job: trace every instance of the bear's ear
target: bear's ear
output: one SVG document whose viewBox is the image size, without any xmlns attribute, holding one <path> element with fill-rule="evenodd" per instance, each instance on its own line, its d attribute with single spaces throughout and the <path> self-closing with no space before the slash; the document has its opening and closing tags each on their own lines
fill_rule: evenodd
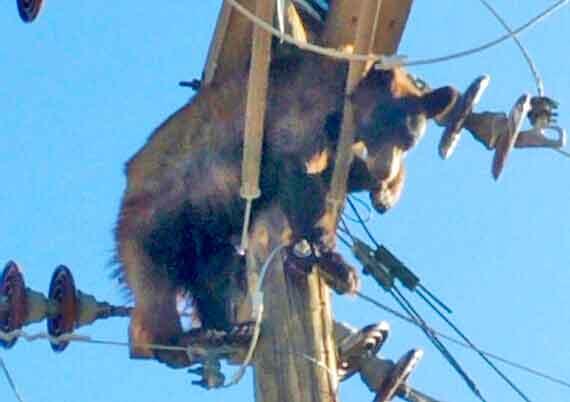
<svg viewBox="0 0 570 402">
<path fill-rule="evenodd" d="M 452 87 L 446 86 L 432 91 L 424 95 L 422 98 L 423 107 L 426 113 L 428 118 L 437 118 L 449 112 L 456 102 L 459 96 L 459 92 Z"/>
</svg>

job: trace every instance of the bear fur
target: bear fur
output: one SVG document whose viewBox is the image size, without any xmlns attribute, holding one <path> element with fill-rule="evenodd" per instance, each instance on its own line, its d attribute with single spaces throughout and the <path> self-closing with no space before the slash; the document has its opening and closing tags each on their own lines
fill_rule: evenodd
<svg viewBox="0 0 570 402">
<path fill-rule="evenodd" d="M 201 88 L 198 94 L 157 128 L 142 148 L 129 161 L 126 167 L 127 187 L 123 197 L 116 232 L 120 280 L 133 292 L 135 307 L 131 320 L 130 333 L 134 356 L 155 356 L 173 366 L 185 364 L 168 353 L 154 353 L 136 344 L 174 344 L 182 332 L 176 306 L 176 296 L 184 292 L 192 297 L 195 312 L 204 328 L 226 329 L 229 325 L 224 302 L 231 288 L 242 284 L 245 269 L 243 260 L 235 251 L 242 227 L 245 202 L 240 197 L 240 180 L 243 144 L 247 70 L 231 79 Z M 270 204 L 277 203 L 287 218 L 292 231 L 292 243 L 302 239 L 318 245 L 325 234 L 317 224 L 323 213 L 334 161 L 344 100 L 344 89 L 348 68 L 347 63 L 309 55 L 274 61 L 270 69 L 260 183 L 262 196 L 254 201 L 252 218 Z M 381 70 L 372 67 L 347 100 L 353 102 L 355 113 L 355 147 L 360 151 L 353 161 L 348 180 L 348 192 L 368 191 L 375 209 L 382 213 L 392 207 L 400 197 L 405 179 L 403 160 L 407 151 L 417 143 L 424 132 L 427 120 L 446 111 L 457 95 L 449 86 L 425 93 L 418 89 L 403 69 Z"/>
</svg>

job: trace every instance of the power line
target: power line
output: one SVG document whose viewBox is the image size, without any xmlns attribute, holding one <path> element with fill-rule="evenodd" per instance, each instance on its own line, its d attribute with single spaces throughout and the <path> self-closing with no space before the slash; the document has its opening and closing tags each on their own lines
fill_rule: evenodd
<svg viewBox="0 0 570 402">
<path fill-rule="evenodd" d="M 539 72 L 531 56 L 525 47 L 519 39 L 516 34 L 514 34 L 509 25 L 505 20 L 490 3 L 485 0 L 479 0 L 493 15 L 508 33 L 509 33 L 524 57 L 532 73 L 536 83 L 538 95 L 542 97 L 544 94 L 544 84 Z"/>
<path fill-rule="evenodd" d="M 258 17 L 240 4 L 235 0 L 227 0 L 230 5 L 247 19 L 257 26 L 285 42 L 296 46 L 301 49 L 325 56 L 349 61 L 376 62 L 389 68 L 395 65 L 412 66 L 426 65 L 449 61 L 479 53 L 490 48 L 494 47 L 516 35 L 528 30 L 565 6 L 570 0 L 562 0 L 558 1 L 530 20 L 526 23 L 510 32 L 495 39 L 473 48 L 443 56 L 409 61 L 405 61 L 400 57 L 388 57 L 384 55 L 362 54 L 349 53 L 301 41 L 286 33 L 281 32 L 270 24 Z"/>
<path fill-rule="evenodd" d="M 488 357 L 509 366 L 528 373 L 535 376 L 570 389 L 570 382 L 522 364 L 508 359 L 499 355 L 479 348 L 478 350 L 483 354 Z M 404 321 L 416 326 L 420 326 L 420 324 L 396 310 L 359 291 L 355 294 L 363 300 L 375 306 Z M 436 329 L 429 327 L 430 331 L 436 334 L 447 341 L 466 349 L 473 350 L 473 349 L 470 345 Z"/>
<path fill-rule="evenodd" d="M 428 339 L 460 376 L 471 390 L 481 401 L 486 402 L 486 401 L 473 379 L 468 374 L 440 340 L 434 332 L 430 330 L 430 328 L 421 316 L 399 290 L 395 285 L 391 291 L 389 292 L 395 300 L 411 319 L 415 321 L 422 330 Z"/>
<path fill-rule="evenodd" d="M 22 397 L 19 393 L 15 384 L 2 357 L 0 357 L 0 367 L 1 367 L 10 386 L 16 398 L 19 402 L 24 402 L 23 398 Z"/>
</svg>

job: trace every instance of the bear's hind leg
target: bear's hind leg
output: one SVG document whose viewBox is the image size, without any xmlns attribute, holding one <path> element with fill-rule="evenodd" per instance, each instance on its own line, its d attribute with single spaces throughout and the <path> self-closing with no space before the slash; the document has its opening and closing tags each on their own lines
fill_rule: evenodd
<svg viewBox="0 0 570 402">
<path fill-rule="evenodd" d="M 118 256 L 121 264 L 121 276 L 131 290 L 134 297 L 135 307 L 131 317 L 129 332 L 131 349 L 131 356 L 135 358 L 150 358 L 155 357 L 169 365 L 175 367 L 188 365 L 188 359 L 184 351 L 166 351 L 151 347 L 151 345 L 174 345 L 183 332 L 177 310 L 177 298 L 178 288 L 163 264 L 157 264 L 156 260 L 149 255 L 147 245 L 145 241 L 152 230 L 153 218 L 150 197 L 132 197 L 124 200 L 117 229 Z"/>
<path fill-rule="evenodd" d="M 129 332 L 132 358 L 156 358 L 160 361 L 172 367 L 184 367 L 190 364 L 184 351 L 174 351 L 162 350 L 152 346 L 175 346 L 182 333 L 182 329 L 176 303 L 177 289 L 166 275 L 162 275 L 145 254 L 141 244 L 135 240 L 127 240 L 120 243 L 121 259 L 124 265 L 127 281 L 133 293 L 135 301 L 135 307 L 131 317 Z"/>
</svg>

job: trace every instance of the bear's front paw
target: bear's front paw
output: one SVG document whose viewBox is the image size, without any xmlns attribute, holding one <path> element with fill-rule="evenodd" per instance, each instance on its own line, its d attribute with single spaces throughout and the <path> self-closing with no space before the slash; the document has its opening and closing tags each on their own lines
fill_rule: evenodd
<svg viewBox="0 0 570 402">
<path fill-rule="evenodd" d="M 360 287 L 360 281 L 356 269 L 345 262 L 343 258 L 340 254 L 333 252 L 323 254 L 319 259 L 318 265 L 325 280 L 330 287 L 340 294 L 355 294 Z"/>
<path fill-rule="evenodd" d="M 332 213 L 326 212 L 322 217 L 317 224 L 315 228 L 315 238 L 311 240 L 313 240 L 317 247 L 317 249 L 323 253 L 330 252 L 335 249 L 336 243 L 336 226 L 337 222 Z"/>
<path fill-rule="evenodd" d="M 150 359 L 154 358 L 172 368 L 181 368 L 189 366 L 191 363 L 185 350 L 173 350 L 168 348 L 174 346 L 179 346 L 179 337 L 181 334 L 181 330 L 177 322 L 170 328 L 167 320 L 159 321 L 151 321 L 145 312 L 135 308 L 131 318 L 129 330 L 130 357 L 134 359 Z"/>
</svg>

